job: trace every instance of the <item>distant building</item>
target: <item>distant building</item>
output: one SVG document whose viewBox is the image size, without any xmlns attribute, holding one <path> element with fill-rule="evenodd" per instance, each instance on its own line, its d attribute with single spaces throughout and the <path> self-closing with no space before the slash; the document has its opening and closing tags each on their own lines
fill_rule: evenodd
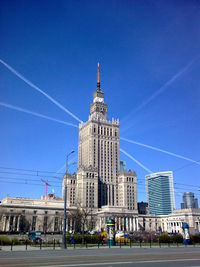
<svg viewBox="0 0 200 267">
<path fill-rule="evenodd" d="M 198 208 L 198 199 L 196 198 L 194 198 L 194 193 L 190 192 L 184 192 L 183 195 L 183 203 L 181 203 L 181 209 L 196 208 Z"/>
<path fill-rule="evenodd" d="M 126 161 L 120 161 L 120 172 L 126 172 Z"/>
<path fill-rule="evenodd" d="M 173 179 L 173 174 L 170 170 L 165 172 L 159 172 L 150 174 L 146 176 L 146 185 L 147 201 L 149 205 L 149 213 L 153 215 L 166 215 L 172 213 L 175 208 L 174 194 Z"/>
<path fill-rule="evenodd" d="M 141 201 L 143 202 L 138 202 L 138 214 L 148 214 L 148 203 L 146 202 Z"/>
</svg>

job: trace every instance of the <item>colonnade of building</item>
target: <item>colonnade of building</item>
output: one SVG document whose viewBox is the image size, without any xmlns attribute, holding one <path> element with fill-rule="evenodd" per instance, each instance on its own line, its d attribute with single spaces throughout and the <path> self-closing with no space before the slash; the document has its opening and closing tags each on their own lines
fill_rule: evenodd
<svg viewBox="0 0 200 267">
<path fill-rule="evenodd" d="M 116 231 L 121 231 L 132 232 L 137 231 L 139 230 L 138 217 L 120 216 L 107 216 L 103 217 L 99 217 L 99 222 L 97 225 L 97 229 L 98 227 L 99 231 L 104 230 L 106 230 L 106 225 L 107 221 L 109 218 L 113 218 L 115 221 L 115 227 Z"/>
<path fill-rule="evenodd" d="M 3 216 L 3 224 L 2 231 L 5 232 L 13 232 L 11 231 L 17 232 L 19 231 L 20 217 L 21 216 L 15 216 L 11 215 L 13 216 Z"/>
</svg>

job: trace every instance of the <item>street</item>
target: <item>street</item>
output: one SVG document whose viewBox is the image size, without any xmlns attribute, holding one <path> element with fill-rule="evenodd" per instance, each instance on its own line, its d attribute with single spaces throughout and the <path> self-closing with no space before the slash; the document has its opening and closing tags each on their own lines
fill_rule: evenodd
<svg viewBox="0 0 200 267">
<path fill-rule="evenodd" d="M 64 250 L 60 249 L 56 250 L 20 251 L 0 251 L 0 266 L 10 267 L 19 266 L 41 266 L 39 267 L 48 266 L 54 267 L 75 266 L 110 266 L 169 266 L 200 266 L 200 247 L 179 247 L 169 248 L 165 247 L 166 248 L 106 248 L 70 249 Z"/>
</svg>

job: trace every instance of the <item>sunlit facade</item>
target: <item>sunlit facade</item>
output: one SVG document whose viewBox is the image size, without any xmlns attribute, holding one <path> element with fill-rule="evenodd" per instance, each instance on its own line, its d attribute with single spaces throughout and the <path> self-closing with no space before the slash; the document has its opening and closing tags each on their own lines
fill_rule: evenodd
<svg viewBox="0 0 200 267">
<path fill-rule="evenodd" d="M 166 215 L 172 213 L 175 208 L 174 194 L 173 179 L 173 174 L 170 170 L 166 172 L 159 172 L 150 174 L 146 176 L 146 187 L 147 201 L 149 205 L 149 213 L 153 215 Z"/>
</svg>

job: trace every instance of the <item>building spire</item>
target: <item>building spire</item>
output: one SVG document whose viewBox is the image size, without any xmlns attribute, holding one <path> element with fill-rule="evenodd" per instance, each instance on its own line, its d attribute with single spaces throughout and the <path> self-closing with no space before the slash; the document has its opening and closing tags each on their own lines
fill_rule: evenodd
<svg viewBox="0 0 200 267">
<path fill-rule="evenodd" d="M 100 76 L 99 65 L 99 61 L 98 63 L 97 76 L 97 91 L 101 91 L 100 86 Z"/>
</svg>

